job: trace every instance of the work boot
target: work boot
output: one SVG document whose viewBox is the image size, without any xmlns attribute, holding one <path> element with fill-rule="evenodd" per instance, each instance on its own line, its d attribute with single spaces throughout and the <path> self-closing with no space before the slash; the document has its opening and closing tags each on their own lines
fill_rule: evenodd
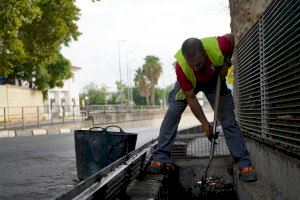
<svg viewBox="0 0 300 200">
<path fill-rule="evenodd" d="M 241 170 L 240 169 L 240 173 L 239 176 L 242 181 L 247 182 L 253 182 L 257 181 L 257 175 L 253 168 L 249 166 L 247 167 L 246 167 Z"/>
<path fill-rule="evenodd" d="M 148 168 L 148 172 L 151 174 L 163 174 L 167 173 L 168 169 L 168 168 L 167 164 L 160 162 L 156 161 L 156 162 L 153 161 Z"/>
</svg>

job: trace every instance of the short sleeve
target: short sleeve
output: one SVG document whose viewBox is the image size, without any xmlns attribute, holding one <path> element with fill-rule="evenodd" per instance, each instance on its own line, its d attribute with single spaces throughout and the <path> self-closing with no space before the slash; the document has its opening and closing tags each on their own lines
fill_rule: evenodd
<svg viewBox="0 0 300 200">
<path fill-rule="evenodd" d="M 184 91 L 189 91 L 193 89 L 193 87 L 192 83 L 188 80 L 183 71 L 178 63 L 177 62 L 175 68 L 176 70 L 177 80 L 181 89 Z"/>
<path fill-rule="evenodd" d="M 221 51 L 224 56 L 225 56 L 231 52 L 231 43 L 230 39 L 226 36 L 221 36 L 217 37 L 217 40 Z"/>
</svg>

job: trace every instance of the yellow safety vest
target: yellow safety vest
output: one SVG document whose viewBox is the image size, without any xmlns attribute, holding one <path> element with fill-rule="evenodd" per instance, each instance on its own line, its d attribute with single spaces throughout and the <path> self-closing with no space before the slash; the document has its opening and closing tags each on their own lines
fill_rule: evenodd
<svg viewBox="0 0 300 200">
<path fill-rule="evenodd" d="M 224 64 L 224 57 L 221 51 L 216 37 L 210 37 L 206 38 L 200 39 L 207 54 L 212 63 L 215 67 L 223 66 Z M 181 48 L 175 55 L 175 57 L 177 61 L 188 80 L 192 83 L 193 87 L 194 90 L 196 86 L 196 78 L 193 71 L 192 67 L 189 66 L 182 53 L 182 52 Z M 176 95 L 175 99 L 178 100 L 183 100 L 186 98 L 184 93 L 182 89 L 180 89 L 180 90 Z"/>
</svg>

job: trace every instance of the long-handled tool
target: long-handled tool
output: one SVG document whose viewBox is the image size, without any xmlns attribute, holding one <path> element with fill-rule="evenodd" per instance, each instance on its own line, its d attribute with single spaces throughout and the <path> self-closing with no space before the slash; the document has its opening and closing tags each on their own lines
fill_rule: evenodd
<svg viewBox="0 0 300 200">
<path fill-rule="evenodd" d="M 208 171 L 209 168 L 212 162 L 214 156 L 215 140 L 216 140 L 218 136 L 217 127 L 217 122 L 219 110 L 220 99 L 221 83 L 221 79 L 220 75 L 218 75 L 217 82 L 216 90 L 216 94 L 214 108 L 214 113 L 213 130 L 213 136 L 211 142 L 211 148 L 210 153 L 209 162 L 207 166 L 204 171 L 204 175 L 203 173 L 202 176 L 200 183 L 199 181 L 198 184 L 205 184 L 206 182 Z"/>
</svg>

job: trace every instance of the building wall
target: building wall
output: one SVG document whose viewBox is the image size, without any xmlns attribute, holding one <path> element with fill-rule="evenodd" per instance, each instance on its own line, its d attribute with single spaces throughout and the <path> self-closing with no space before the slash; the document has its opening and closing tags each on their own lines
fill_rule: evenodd
<svg viewBox="0 0 300 200">
<path fill-rule="evenodd" d="M 27 121 L 28 120 L 29 120 L 36 117 L 37 107 L 38 106 L 43 106 L 43 96 L 42 92 L 35 90 L 23 87 L 11 85 L 0 85 L 0 122 L 4 120 L 4 107 L 5 109 L 6 115 L 6 119 L 9 121 L 19 121 L 21 120 L 22 112 L 22 107 L 24 107 L 23 109 L 23 113 Z"/>
<path fill-rule="evenodd" d="M 50 89 L 48 92 L 48 100 L 44 103 L 49 106 L 51 104 L 50 101 L 51 99 L 55 99 L 55 105 L 61 105 L 61 99 L 65 99 L 65 105 L 74 105 L 74 102 L 71 100 L 74 99 L 75 101 L 75 105 L 79 105 L 79 93 L 76 80 L 76 75 L 75 71 L 73 71 L 73 75 L 70 79 L 64 80 L 64 86 L 61 88 L 55 87 L 57 88 Z"/>
<path fill-rule="evenodd" d="M 43 106 L 43 96 L 42 92 L 35 90 L 18 86 L 10 85 L 0 85 L 0 107 L 16 107 L 39 106 Z"/>
<path fill-rule="evenodd" d="M 263 11 L 265 10 L 272 0 L 229 0 L 229 5 L 231 20 L 231 31 L 235 36 L 235 44 L 237 45 L 238 43 L 241 39 L 250 29 L 257 21 L 260 17 Z M 232 89 L 234 98 L 234 101 L 237 102 L 236 95 L 235 87 L 236 82 L 234 82 L 233 85 Z M 235 53 L 233 56 L 233 61 L 235 61 Z M 233 62 L 233 65 L 235 65 L 235 62 Z M 235 73 L 234 76 L 235 78 Z"/>
<path fill-rule="evenodd" d="M 236 39 L 236 44 L 239 42 L 242 37 L 260 17 L 262 13 L 270 3 L 272 1 L 270 0 L 229 0 L 230 13 L 231 17 L 231 32 L 235 35 Z"/>
</svg>

